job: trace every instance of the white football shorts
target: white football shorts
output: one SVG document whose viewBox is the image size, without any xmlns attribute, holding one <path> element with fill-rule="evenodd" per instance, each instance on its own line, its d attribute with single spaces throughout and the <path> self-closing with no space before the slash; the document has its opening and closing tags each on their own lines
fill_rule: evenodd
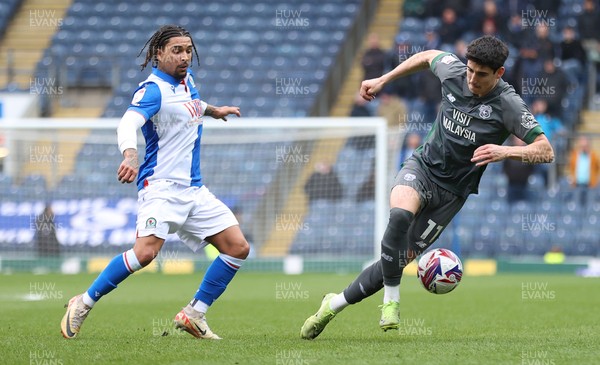
<svg viewBox="0 0 600 365">
<path fill-rule="evenodd" d="M 138 238 L 154 235 L 165 240 L 168 234 L 176 233 L 183 242 L 195 252 L 207 244 L 205 239 L 239 223 L 229 208 L 219 200 L 204 186 L 199 187 L 193 186 L 184 186 L 168 180 L 156 180 L 138 192 L 138 213 L 136 226 Z"/>
</svg>

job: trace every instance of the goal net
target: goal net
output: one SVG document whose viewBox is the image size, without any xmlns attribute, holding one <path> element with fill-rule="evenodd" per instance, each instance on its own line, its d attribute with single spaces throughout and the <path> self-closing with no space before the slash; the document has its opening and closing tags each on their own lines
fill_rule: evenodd
<svg viewBox="0 0 600 365">
<path fill-rule="evenodd" d="M 389 183 L 387 128 L 385 121 L 379 118 L 324 118 L 264 119 L 240 118 L 225 122 L 205 119 L 201 148 L 201 169 L 204 184 L 235 213 L 252 248 L 248 269 L 297 271 L 324 270 L 358 270 L 377 254 L 388 211 L 387 190 Z M 116 171 L 122 159 L 116 144 L 117 119 L 23 119 L 3 121 L 0 125 L 0 144 L 3 156 L 0 177 L 0 271 L 41 270 L 73 272 L 98 270 L 114 255 L 132 247 L 136 236 L 137 192 L 135 184 L 120 184 L 116 178 Z M 213 257 L 213 251 L 192 252 L 175 235 L 170 235 L 153 265 L 153 270 L 192 270 Z M 143 159 L 144 139 L 140 133 L 138 140 L 141 161 Z"/>
</svg>

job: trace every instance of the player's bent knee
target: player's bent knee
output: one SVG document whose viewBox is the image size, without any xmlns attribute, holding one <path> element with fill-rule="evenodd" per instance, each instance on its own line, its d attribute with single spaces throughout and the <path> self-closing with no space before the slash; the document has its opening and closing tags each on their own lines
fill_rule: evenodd
<svg viewBox="0 0 600 365">
<path fill-rule="evenodd" d="M 162 246 L 164 240 L 157 238 L 153 236 L 138 238 L 135 245 L 133 249 L 137 259 L 142 267 L 144 267 L 150 264 L 158 254 Z"/>
<path fill-rule="evenodd" d="M 392 208 L 390 211 L 389 225 L 394 228 L 397 229 L 407 230 L 414 216 L 414 214 L 404 209 L 398 208 Z"/>
<path fill-rule="evenodd" d="M 235 246 L 233 250 L 234 252 L 230 256 L 240 259 L 246 259 L 248 256 L 250 252 L 250 246 L 247 241 L 244 239 L 234 245 Z"/>
<path fill-rule="evenodd" d="M 246 259 L 249 254 L 250 250 L 250 246 L 247 241 L 243 237 L 238 239 L 229 241 L 224 245 L 220 251 L 222 253 L 238 259 Z"/>
<path fill-rule="evenodd" d="M 154 259 L 157 255 L 159 253 L 155 251 L 148 248 L 145 248 L 139 252 L 136 252 L 136 256 L 141 266 L 144 267 L 150 264 Z"/>
</svg>

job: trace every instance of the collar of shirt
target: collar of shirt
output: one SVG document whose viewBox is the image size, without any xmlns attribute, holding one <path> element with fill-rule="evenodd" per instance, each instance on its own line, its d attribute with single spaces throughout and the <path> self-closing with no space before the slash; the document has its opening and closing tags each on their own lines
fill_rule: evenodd
<svg viewBox="0 0 600 365">
<path fill-rule="evenodd" d="M 181 84 L 181 83 L 183 79 L 179 80 L 168 74 L 162 71 L 157 68 L 153 68 L 152 73 L 172 85 L 176 87 Z"/>
</svg>

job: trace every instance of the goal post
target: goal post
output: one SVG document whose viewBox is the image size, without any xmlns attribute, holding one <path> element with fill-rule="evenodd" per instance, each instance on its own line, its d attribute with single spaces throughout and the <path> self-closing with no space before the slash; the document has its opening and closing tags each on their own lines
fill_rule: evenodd
<svg viewBox="0 0 600 365">
<path fill-rule="evenodd" d="M 389 183 L 387 122 L 381 118 L 232 118 L 225 122 L 204 118 L 201 148 L 201 168 L 204 185 L 235 212 L 252 246 L 248 269 L 267 270 L 287 270 L 290 262 L 294 268 L 300 263 L 300 270 L 336 271 L 360 270 L 363 264 L 377 258 L 388 212 L 387 198 Z M 137 190 L 134 184 L 120 184 L 116 179 L 116 171 L 122 159 L 116 144 L 117 119 L 2 119 L 0 123 L 0 138 L 5 155 L 1 160 L 0 181 L 2 198 L 0 204 L 0 271 L 35 269 L 89 271 L 102 265 L 103 260 L 130 247 L 134 243 L 137 208 Z M 168 266 L 195 268 L 211 258 L 210 251 L 194 253 L 185 247 L 175 235 L 170 235 L 156 262 L 155 270 L 164 270 Z M 138 140 L 140 163 L 143 158 L 144 139 L 139 131 Z"/>
</svg>

